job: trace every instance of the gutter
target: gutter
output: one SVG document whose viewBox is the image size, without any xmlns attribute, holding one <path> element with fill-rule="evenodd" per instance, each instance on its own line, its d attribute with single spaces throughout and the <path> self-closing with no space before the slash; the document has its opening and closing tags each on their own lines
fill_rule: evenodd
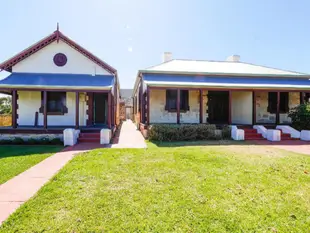
<svg viewBox="0 0 310 233">
<path fill-rule="evenodd" d="M 289 78 L 293 78 L 291 77 L 300 78 L 310 79 L 310 75 L 306 74 L 297 75 L 273 74 L 254 74 L 248 73 L 250 74 L 244 73 L 220 73 L 200 72 L 180 71 L 168 71 L 150 70 L 140 70 L 139 73 L 142 74 L 142 73 L 149 74 L 164 74 L 179 75 L 183 75 L 202 76 L 218 76 L 247 77 L 266 77 Z"/>
<path fill-rule="evenodd" d="M 35 85 L 1 85 L 0 83 L 0 90 L 1 88 L 10 89 L 17 89 L 15 88 L 24 89 L 43 89 L 41 88 L 50 89 L 56 89 L 73 90 L 79 90 L 83 89 L 88 90 L 108 90 L 112 88 L 112 85 L 108 86 L 100 87 L 79 86 L 53 86 Z"/>
</svg>

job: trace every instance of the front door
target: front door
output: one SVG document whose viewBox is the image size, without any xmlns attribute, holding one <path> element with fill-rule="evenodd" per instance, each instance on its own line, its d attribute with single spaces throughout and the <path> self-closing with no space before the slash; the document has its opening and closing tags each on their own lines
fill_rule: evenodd
<svg viewBox="0 0 310 233">
<path fill-rule="evenodd" d="M 229 92 L 227 91 L 208 91 L 208 123 L 213 124 L 226 124 L 228 123 L 229 115 Z"/>
<path fill-rule="evenodd" d="M 93 107 L 94 113 L 94 124 L 97 125 L 102 125 L 108 123 L 106 122 L 107 116 L 107 94 L 105 93 L 94 93 L 94 109 Z"/>
</svg>

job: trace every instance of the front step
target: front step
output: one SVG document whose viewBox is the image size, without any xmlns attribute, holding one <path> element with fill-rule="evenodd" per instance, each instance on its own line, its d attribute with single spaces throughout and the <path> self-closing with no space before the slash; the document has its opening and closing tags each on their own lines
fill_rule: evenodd
<svg viewBox="0 0 310 233">
<path fill-rule="evenodd" d="M 299 140 L 299 138 L 292 138 L 290 134 L 281 133 L 281 140 Z"/>
<path fill-rule="evenodd" d="M 243 128 L 245 136 L 245 140 L 265 140 L 261 134 L 258 134 L 256 129 L 246 129 L 248 128 L 244 129 Z"/>
<path fill-rule="evenodd" d="M 260 134 L 258 134 L 256 129 L 254 129 L 244 128 L 245 140 L 267 140 Z M 292 138 L 290 134 L 286 133 L 283 133 L 282 129 L 281 131 L 280 129 L 281 133 L 281 141 L 294 140 L 300 140 L 297 138 Z M 270 126 L 269 128 L 271 128 Z"/>
<path fill-rule="evenodd" d="M 78 142 L 81 143 L 100 143 L 100 139 L 92 138 L 78 138 Z"/>
<path fill-rule="evenodd" d="M 82 138 L 100 138 L 100 133 L 80 133 L 79 137 Z"/>
<path fill-rule="evenodd" d="M 78 140 L 79 143 L 100 143 L 100 133 L 80 133 Z"/>
</svg>

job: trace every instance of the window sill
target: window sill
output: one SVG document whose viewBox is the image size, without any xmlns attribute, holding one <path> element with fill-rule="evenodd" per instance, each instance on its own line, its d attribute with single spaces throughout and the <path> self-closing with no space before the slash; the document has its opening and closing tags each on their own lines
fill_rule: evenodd
<svg viewBox="0 0 310 233">
<path fill-rule="evenodd" d="M 289 112 L 280 111 L 279 114 L 288 114 L 290 112 L 288 111 Z M 275 112 L 271 111 L 273 112 L 267 112 L 271 114 L 276 114 L 276 110 Z"/>
<path fill-rule="evenodd" d="M 170 113 L 177 113 L 177 110 L 164 110 Z M 180 110 L 180 113 L 185 113 L 189 111 L 190 110 Z"/>
<path fill-rule="evenodd" d="M 48 112 L 47 115 L 51 115 L 53 116 L 60 115 L 58 116 L 62 115 L 66 115 L 64 113 L 60 112 Z"/>
</svg>

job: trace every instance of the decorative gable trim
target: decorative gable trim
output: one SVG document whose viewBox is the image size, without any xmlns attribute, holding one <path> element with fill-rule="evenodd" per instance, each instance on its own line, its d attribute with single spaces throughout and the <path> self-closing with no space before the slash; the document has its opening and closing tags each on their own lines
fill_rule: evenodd
<svg viewBox="0 0 310 233">
<path fill-rule="evenodd" d="M 6 61 L 0 64 L 0 71 L 3 70 L 10 72 L 12 72 L 12 67 L 16 65 L 18 63 L 29 57 L 33 54 L 37 52 L 50 44 L 55 41 L 59 42 L 59 40 L 61 40 L 79 52 L 92 61 L 106 70 L 111 74 L 116 74 L 117 71 L 111 66 L 106 63 L 88 51 L 81 46 L 76 43 L 68 37 L 63 34 L 57 29 L 54 33 L 44 38 L 38 42 Z"/>
</svg>

